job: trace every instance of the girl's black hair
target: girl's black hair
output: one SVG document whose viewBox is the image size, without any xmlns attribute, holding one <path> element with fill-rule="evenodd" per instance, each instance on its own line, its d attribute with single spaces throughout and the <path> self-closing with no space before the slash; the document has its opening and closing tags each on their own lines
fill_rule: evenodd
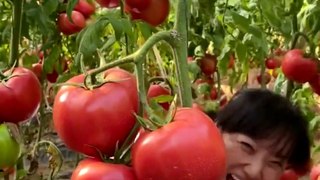
<svg viewBox="0 0 320 180">
<path fill-rule="evenodd" d="M 273 138 L 276 146 L 276 144 L 284 144 L 280 151 L 289 146 L 288 159 L 288 164 L 294 168 L 298 168 L 309 162 L 310 158 L 310 140 L 308 134 L 308 122 L 303 116 L 300 110 L 291 103 L 288 99 L 269 90 L 263 89 L 246 89 L 238 92 L 223 109 L 218 112 L 216 119 L 217 126 L 221 129 L 222 132 L 235 133 L 240 133 L 248 136 L 253 139 L 260 140 L 268 138 Z"/>
</svg>

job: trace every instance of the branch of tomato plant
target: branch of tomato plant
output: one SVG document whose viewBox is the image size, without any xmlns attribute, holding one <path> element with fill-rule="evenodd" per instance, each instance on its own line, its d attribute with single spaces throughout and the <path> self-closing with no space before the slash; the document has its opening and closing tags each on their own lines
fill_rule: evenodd
<svg viewBox="0 0 320 180">
<path fill-rule="evenodd" d="M 92 71 L 86 75 L 84 82 L 86 83 L 88 77 L 91 77 L 91 82 L 93 78 L 94 82 L 95 80 L 95 75 L 96 75 L 106 70 L 119 65 L 130 63 L 132 63 L 136 61 L 142 59 L 143 61 L 145 57 L 150 49 L 157 43 L 162 40 L 163 40 L 170 44 L 173 44 L 173 40 L 172 36 L 171 31 L 161 31 L 163 32 L 159 32 L 151 36 L 139 50 L 127 56 L 117 60 L 113 61 L 109 63 L 104 66 L 98 68 Z M 86 84 L 85 85 L 88 89 L 88 85 Z"/>
<path fill-rule="evenodd" d="M 181 103 L 182 107 L 191 107 L 192 105 L 192 99 L 191 84 L 188 72 L 187 56 L 188 56 L 187 52 L 188 48 L 188 16 L 189 12 L 188 5 L 188 1 L 186 0 L 178 0 L 176 6 L 176 17 L 174 27 L 175 36 L 175 40 L 173 45 L 173 49 L 175 58 L 174 58 L 176 66 L 176 73 L 179 85 L 179 89 L 178 87 L 179 92 L 179 96 Z"/>
<path fill-rule="evenodd" d="M 10 53 L 9 66 L 13 66 L 15 64 L 17 67 L 18 65 L 19 51 L 19 45 L 21 37 L 22 20 L 22 16 L 24 0 L 15 0 L 13 4 L 13 8 L 12 27 L 11 33 L 10 48 Z"/>
<path fill-rule="evenodd" d="M 130 54 L 129 53 L 129 44 L 128 37 L 127 33 L 124 33 L 125 39 L 125 43 L 126 55 Z M 124 1 L 122 1 L 124 0 L 120 1 L 120 5 L 121 17 L 124 18 L 125 17 L 124 10 Z"/>
</svg>

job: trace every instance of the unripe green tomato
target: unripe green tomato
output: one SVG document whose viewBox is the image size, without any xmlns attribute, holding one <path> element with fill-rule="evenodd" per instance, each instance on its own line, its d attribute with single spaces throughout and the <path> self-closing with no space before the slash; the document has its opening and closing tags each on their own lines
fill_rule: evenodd
<svg viewBox="0 0 320 180">
<path fill-rule="evenodd" d="M 17 128 L 14 124 L 13 126 L 9 128 L 9 125 L 5 123 L 0 125 L 0 169 L 8 168 L 14 166 L 20 155 L 20 145 L 13 135 L 13 134 L 18 132 Z"/>
</svg>

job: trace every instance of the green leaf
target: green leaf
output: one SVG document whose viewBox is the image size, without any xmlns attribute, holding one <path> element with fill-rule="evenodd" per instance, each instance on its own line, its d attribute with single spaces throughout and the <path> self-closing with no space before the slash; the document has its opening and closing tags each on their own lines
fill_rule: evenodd
<svg viewBox="0 0 320 180">
<path fill-rule="evenodd" d="M 61 49 L 61 47 L 59 46 L 54 46 L 51 51 L 45 59 L 44 62 L 43 69 L 45 73 L 52 73 L 54 68 L 55 68 L 56 61 L 57 63 L 60 57 Z"/>
<path fill-rule="evenodd" d="M 120 20 L 122 19 L 114 18 L 109 17 L 109 20 L 114 30 L 116 39 L 119 40 L 120 40 L 121 37 L 124 31 L 124 26 L 122 21 Z"/>
<path fill-rule="evenodd" d="M 52 2 L 52 0 L 50 1 L 44 1 L 43 6 L 43 11 L 48 15 L 52 14 L 52 13 L 56 12 L 57 8 L 58 8 L 59 2 L 54 0 Z"/>
<path fill-rule="evenodd" d="M 152 31 L 150 27 L 150 26 L 145 23 L 140 22 L 136 24 L 138 25 L 138 27 L 141 32 L 143 37 L 145 38 L 143 39 L 147 39 L 152 35 Z"/>
<path fill-rule="evenodd" d="M 240 15 L 237 13 L 233 11 L 227 11 L 230 12 L 231 15 L 235 24 L 241 31 L 247 33 L 245 32 L 249 32 L 250 23 L 251 23 L 249 19 L 245 18 L 245 17 Z"/>
</svg>

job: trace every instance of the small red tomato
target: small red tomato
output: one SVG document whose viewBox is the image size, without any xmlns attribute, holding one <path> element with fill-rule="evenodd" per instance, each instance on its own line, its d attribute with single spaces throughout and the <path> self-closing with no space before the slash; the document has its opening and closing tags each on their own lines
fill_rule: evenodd
<svg viewBox="0 0 320 180">
<path fill-rule="evenodd" d="M 31 69 L 33 72 L 38 78 L 40 81 L 42 74 L 42 69 L 43 71 L 42 64 L 40 63 L 34 63 L 36 64 L 32 64 L 32 68 Z"/>
<path fill-rule="evenodd" d="M 171 94 L 169 89 L 166 88 L 162 86 L 157 84 L 154 84 L 150 86 L 148 90 L 147 96 L 149 99 L 164 95 L 169 95 Z M 165 102 L 163 103 L 159 103 L 159 105 L 160 105 L 166 110 L 168 110 L 170 106 L 170 103 L 169 102 Z"/>
<path fill-rule="evenodd" d="M 66 35 L 70 35 L 76 33 L 80 31 L 86 26 L 86 22 L 85 18 L 80 12 L 76 11 L 72 11 L 71 16 L 71 18 L 73 22 L 69 21 L 68 17 L 66 13 L 61 13 L 58 18 L 58 27 L 60 31 L 61 32 Z"/>
<path fill-rule="evenodd" d="M 96 1 L 101 7 L 110 8 L 115 8 L 119 6 L 120 6 L 120 0 L 96 0 Z"/>
<path fill-rule="evenodd" d="M 278 60 L 273 58 L 268 58 L 267 60 L 266 58 L 265 65 L 267 69 L 274 69 L 280 67 L 280 64 Z"/>
<path fill-rule="evenodd" d="M 217 62 L 216 56 L 208 54 L 206 54 L 200 61 L 200 67 L 203 73 L 208 76 L 212 75 L 216 70 Z"/>
<path fill-rule="evenodd" d="M 286 170 L 282 175 L 280 179 L 281 180 L 298 180 L 299 178 L 299 176 L 294 172 L 296 171 L 294 171 L 290 169 L 291 170 Z"/>
<path fill-rule="evenodd" d="M 74 9 L 79 12 L 83 14 L 83 15 L 86 19 L 90 17 L 95 11 L 95 7 L 94 3 L 90 2 L 87 0 L 79 0 L 77 4 L 75 5 Z"/>
<path fill-rule="evenodd" d="M 265 84 L 268 84 L 271 80 L 271 75 L 269 73 L 265 72 L 264 74 L 264 78 Z M 262 78 L 261 74 L 257 76 L 257 80 L 259 84 L 262 84 Z"/>
</svg>

